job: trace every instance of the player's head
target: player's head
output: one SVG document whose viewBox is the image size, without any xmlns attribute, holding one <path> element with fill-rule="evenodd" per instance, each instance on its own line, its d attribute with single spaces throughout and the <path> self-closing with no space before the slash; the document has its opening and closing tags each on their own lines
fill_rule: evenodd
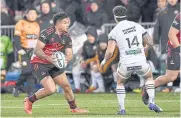
<svg viewBox="0 0 181 118">
<path fill-rule="evenodd" d="M 117 6 L 113 8 L 113 10 L 114 18 L 117 23 L 121 21 L 126 19 L 127 18 L 126 13 L 127 15 L 127 9 L 123 6 Z"/>
<path fill-rule="evenodd" d="M 38 15 L 37 14 L 36 10 L 33 8 L 31 8 L 27 10 L 25 15 L 27 19 L 27 20 L 32 22 L 36 20 Z"/>
<path fill-rule="evenodd" d="M 60 31 L 67 32 L 69 28 L 70 23 L 70 19 L 66 13 L 64 12 L 60 12 L 56 14 L 53 16 L 53 23 L 56 28 Z"/>
</svg>

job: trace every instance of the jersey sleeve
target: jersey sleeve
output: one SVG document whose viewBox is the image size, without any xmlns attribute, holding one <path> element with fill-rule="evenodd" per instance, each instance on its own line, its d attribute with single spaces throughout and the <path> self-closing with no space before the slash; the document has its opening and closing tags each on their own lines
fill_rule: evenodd
<svg viewBox="0 0 181 118">
<path fill-rule="evenodd" d="M 138 25 L 138 30 L 141 31 L 143 37 L 146 33 L 147 35 L 147 31 L 144 29 L 146 28 L 144 28 L 140 25 Z"/>
<path fill-rule="evenodd" d="M 108 40 L 113 40 L 117 42 L 116 39 L 116 34 L 114 30 L 114 29 L 109 33 L 108 38 Z"/>
<path fill-rule="evenodd" d="M 40 34 L 39 40 L 45 44 L 47 43 L 48 37 L 46 30 L 47 29 L 43 30 L 42 30 Z"/>
<path fill-rule="evenodd" d="M 177 28 L 175 29 L 180 30 L 180 13 L 178 13 L 175 18 L 172 24 L 172 27 Z"/>
<path fill-rule="evenodd" d="M 16 23 L 15 28 L 14 35 L 19 36 L 21 36 L 22 29 L 23 25 L 23 21 L 21 19 L 20 21 Z"/>
</svg>

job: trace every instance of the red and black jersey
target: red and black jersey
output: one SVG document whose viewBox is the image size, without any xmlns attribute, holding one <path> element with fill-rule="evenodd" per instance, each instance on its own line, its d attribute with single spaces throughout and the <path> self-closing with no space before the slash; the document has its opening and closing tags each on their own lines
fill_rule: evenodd
<svg viewBox="0 0 181 118">
<path fill-rule="evenodd" d="M 180 13 L 178 13 L 174 20 L 172 24 L 172 27 L 177 28 L 175 29 L 179 30 L 179 34 L 178 32 L 177 37 L 180 44 Z M 173 46 L 170 40 L 168 40 L 168 45 L 172 46 L 173 48 Z"/>
<path fill-rule="evenodd" d="M 63 32 L 59 35 L 57 34 L 54 26 L 52 27 L 50 27 L 46 29 L 41 32 L 39 40 L 45 44 L 45 47 L 43 49 L 44 53 L 49 56 L 51 56 L 53 52 L 60 51 L 64 53 L 65 55 L 65 49 L 68 48 L 72 48 L 72 41 L 68 33 Z M 47 60 L 39 58 L 38 56 L 34 55 L 34 57 L 32 57 L 31 63 L 41 63 L 48 64 L 49 62 Z"/>
</svg>

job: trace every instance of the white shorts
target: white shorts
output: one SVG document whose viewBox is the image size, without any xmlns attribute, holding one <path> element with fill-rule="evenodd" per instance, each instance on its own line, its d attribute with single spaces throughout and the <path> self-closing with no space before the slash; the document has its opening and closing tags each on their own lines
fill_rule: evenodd
<svg viewBox="0 0 181 118">
<path fill-rule="evenodd" d="M 131 76 L 132 73 L 136 73 L 137 75 L 142 76 L 146 75 L 150 70 L 150 65 L 145 61 L 141 61 L 137 62 L 129 64 L 122 64 L 119 62 L 117 70 L 117 72 L 122 78 L 127 79 Z"/>
</svg>

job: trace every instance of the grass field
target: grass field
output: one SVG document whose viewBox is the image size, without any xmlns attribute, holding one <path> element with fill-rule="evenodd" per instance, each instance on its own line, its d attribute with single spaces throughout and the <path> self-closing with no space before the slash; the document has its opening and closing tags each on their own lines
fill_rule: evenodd
<svg viewBox="0 0 181 118">
<path fill-rule="evenodd" d="M 69 108 L 67 103 L 64 99 L 63 95 L 57 93 L 53 95 L 41 100 L 37 101 L 33 106 L 33 113 L 30 117 L 121 117 L 117 115 L 114 114 L 118 111 L 118 106 L 116 94 L 76 94 L 76 100 L 79 107 L 87 109 L 91 112 L 90 113 L 85 115 L 81 114 L 73 114 L 69 112 Z M 147 106 L 146 106 L 142 103 L 140 94 L 136 94 L 130 93 L 126 95 L 126 101 L 125 105 L 127 114 L 123 117 L 152 117 L 150 118 L 157 117 L 179 117 L 180 115 L 180 94 L 178 93 L 156 93 L 156 103 L 164 110 L 163 112 L 158 114 L 152 111 L 148 110 Z M 23 106 L 23 100 L 25 96 L 25 94 L 21 94 L 21 96 L 17 98 L 15 98 L 10 94 L 2 94 L 1 97 L 1 116 L 4 117 L 27 117 L 29 116 L 24 113 Z"/>
</svg>

